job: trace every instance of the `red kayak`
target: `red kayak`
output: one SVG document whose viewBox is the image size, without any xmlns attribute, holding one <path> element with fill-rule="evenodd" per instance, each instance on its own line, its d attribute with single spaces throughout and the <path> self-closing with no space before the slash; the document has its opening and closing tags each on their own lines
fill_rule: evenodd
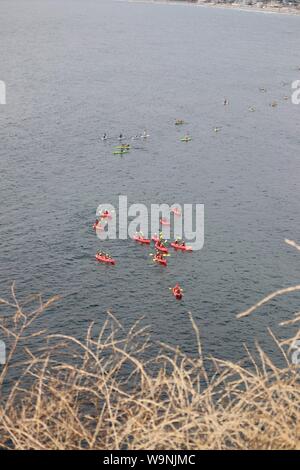
<svg viewBox="0 0 300 470">
<path fill-rule="evenodd" d="M 143 238 L 139 236 L 134 236 L 133 239 L 138 242 L 142 244 L 150 244 L 151 240 L 149 239 Z"/>
<path fill-rule="evenodd" d="M 178 250 L 187 251 L 191 252 L 192 250 L 193 252 L 192 247 L 184 245 L 177 244 L 174 242 L 173 241 L 170 245 L 174 248 Z"/>
<path fill-rule="evenodd" d="M 175 208 L 170 211 L 173 213 L 175 214 L 173 215 L 180 216 L 181 216 L 181 212 L 180 209 L 176 208 Z"/>
<path fill-rule="evenodd" d="M 93 228 L 93 230 L 98 230 L 103 231 L 104 229 L 102 225 L 98 223 L 96 223 L 98 224 L 94 223 Z"/>
<path fill-rule="evenodd" d="M 96 253 L 96 257 L 97 261 L 113 265 L 115 265 L 115 260 L 111 258 L 107 258 L 104 256 L 97 254 Z"/>
<path fill-rule="evenodd" d="M 167 253 L 166 254 L 168 253 L 168 249 L 162 245 L 159 245 L 156 241 L 155 246 L 155 248 L 159 251 L 163 253 Z"/>
<path fill-rule="evenodd" d="M 160 218 L 160 222 L 162 225 L 169 226 L 170 226 L 170 222 L 166 219 L 162 218 L 161 220 Z"/>
<path fill-rule="evenodd" d="M 153 261 L 154 261 L 164 266 L 167 266 L 167 261 L 165 259 L 161 258 L 157 258 L 157 257 L 156 255 L 153 259 Z"/>
<path fill-rule="evenodd" d="M 183 296 L 182 291 L 180 288 L 175 286 L 176 287 L 172 288 L 172 292 L 175 297 L 177 300 L 181 300 Z"/>
</svg>

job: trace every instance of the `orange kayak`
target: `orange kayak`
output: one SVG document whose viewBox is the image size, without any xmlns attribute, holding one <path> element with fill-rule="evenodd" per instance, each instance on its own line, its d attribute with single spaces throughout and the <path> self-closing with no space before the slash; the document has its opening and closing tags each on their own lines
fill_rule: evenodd
<svg viewBox="0 0 300 470">
<path fill-rule="evenodd" d="M 169 226 L 170 226 L 170 222 L 166 219 L 162 218 L 161 220 L 160 218 L 160 222 L 162 225 Z"/>
<path fill-rule="evenodd" d="M 111 258 L 107 258 L 104 256 L 97 254 L 96 253 L 96 257 L 97 261 L 113 265 L 115 265 L 115 260 Z"/>
<path fill-rule="evenodd" d="M 167 253 L 166 254 L 168 253 L 168 249 L 162 245 L 159 245 L 156 241 L 155 246 L 155 248 L 159 251 L 163 253 Z"/>
<path fill-rule="evenodd" d="M 185 251 L 189 251 L 189 252 L 193 251 L 192 248 L 192 247 L 184 245 L 177 244 L 174 242 L 173 241 L 170 245 L 175 249 Z"/>
<path fill-rule="evenodd" d="M 164 266 L 167 266 L 167 262 L 166 260 L 161 258 L 157 258 L 157 257 L 156 255 L 153 259 L 153 261 L 154 261 Z"/>
<path fill-rule="evenodd" d="M 173 215 L 180 216 L 181 215 L 181 211 L 177 208 L 170 210 L 175 214 Z"/>
<path fill-rule="evenodd" d="M 174 296 L 177 300 L 181 300 L 183 296 L 182 292 L 180 288 L 175 286 L 172 290 L 172 292 Z"/>
<path fill-rule="evenodd" d="M 134 236 L 133 239 L 138 242 L 142 244 L 150 244 L 151 240 L 149 239 L 143 238 L 139 236 Z"/>
<path fill-rule="evenodd" d="M 97 230 L 102 231 L 104 230 L 103 226 L 99 223 L 94 223 L 93 226 L 93 230 Z"/>
</svg>

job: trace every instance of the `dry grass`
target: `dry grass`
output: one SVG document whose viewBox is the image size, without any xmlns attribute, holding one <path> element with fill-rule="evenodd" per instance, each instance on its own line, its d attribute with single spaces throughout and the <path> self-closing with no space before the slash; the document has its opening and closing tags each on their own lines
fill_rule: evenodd
<svg viewBox="0 0 300 470">
<path fill-rule="evenodd" d="M 56 298 L 43 303 L 41 297 L 31 298 L 35 306 L 19 303 L 12 288 L 12 301 L 0 300 L 6 311 L 12 309 L 14 313 L 0 318 L 0 326 L 9 343 L 9 352 L 6 365 L 0 371 L 0 394 L 2 392 L 0 408 L 0 443 L 2 448 L 25 449 L 208 449 L 300 449 L 300 396 L 299 367 L 291 363 L 291 349 L 300 335 L 297 331 L 294 338 L 278 341 L 270 331 L 285 360 L 285 368 L 278 368 L 258 346 L 259 363 L 248 354 L 254 366 L 246 368 L 227 361 L 213 360 L 215 374 L 208 377 L 204 367 L 198 329 L 190 316 L 198 345 L 198 357 L 190 357 L 166 345 L 161 345 L 157 356 L 148 361 L 144 353 L 149 346 L 149 333 L 137 323 L 126 333 L 113 315 L 109 313 L 101 330 L 96 333 L 96 325 L 90 325 L 85 342 L 62 335 L 50 336 L 46 331 L 34 331 L 35 321 Z M 45 347 L 34 353 L 26 347 L 27 341 L 33 342 L 35 336 L 43 340 Z M 287 292 L 282 290 L 269 296 L 241 315 L 249 314 L 269 299 Z M 18 366 L 19 379 L 8 383 L 9 375 Z M 27 357 L 26 361 L 17 365 L 14 358 L 18 352 Z M 294 319 L 282 324 L 300 322 L 299 312 Z"/>
</svg>

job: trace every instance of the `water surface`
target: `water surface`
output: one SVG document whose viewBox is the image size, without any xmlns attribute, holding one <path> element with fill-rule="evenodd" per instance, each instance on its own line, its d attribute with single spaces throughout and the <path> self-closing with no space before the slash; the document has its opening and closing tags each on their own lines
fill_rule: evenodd
<svg viewBox="0 0 300 470">
<path fill-rule="evenodd" d="M 2 0 L 0 23 L 0 78 L 7 84 L 7 106 L 0 106 L 0 196 L 2 204 L 0 224 L 0 294 L 6 295 L 14 279 L 21 298 L 35 291 L 45 295 L 60 294 L 63 299 L 39 321 L 53 332 L 71 333 L 81 338 L 92 319 L 101 322 L 109 308 L 126 327 L 143 315 L 156 339 L 180 345 L 185 351 L 194 352 L 196 347 L 187 312 L 191 311 L 201 331 L 205 353 L 236 360 L 244 356 L 242 343 L 258 338 L 268 352 L 274 349 L 265 329 L 292 315 L 299 304 L 299 294 L 281 298 L 261 309 L 250 318 L 237 321 L 234 316 L 274 289 L 299 283 L 299 255 L 282 243 L 285 237 L 299 239 L 299 108 L 283 98 L 291 94 L 290 83 L 299 78 L 300 17 L 273 15 L 181 5 L 145 4 L 108 1 L 81 0 Z M 130 203 L 205 203 L 205 244 L 203 250 L 190 256 L 178 254 L 170 258 L 168 270 L 152 265 L 146 249 L 128 241 L 107 242 L 105 248 L 119 261 L 115 268 L 97 265 L 93 254 L 102 247 L 91 229 L 96 208 L 102 202 L 117 203 L 119 194 L 126 194 Z M 151 138 L 122 159 L 111 156 L 113 142 L 104 143 L 99 140 L 101 133 L 134 135 L 148 128 Z M 173 126 L 176 118 L 185 118 L 194 140 L 187 145 L 178 142 L 183 130 Z M 168 289 L 178 281 L 184 287 L 186 296 L 182 303 L 176 303 Z M 231 101 L 228 107 L 221 105 L 225 96 Z M 273 100 L 279 101 L 276 109 L 269 106 Z M 223 127 L 220 133 L 212 132 L 215 126 Z M 257 112 L 249 113 L 248 106 L 254 106 Z M 266 87 L 267 93 L 260 93 L 259 87 Z"/>
</svg>

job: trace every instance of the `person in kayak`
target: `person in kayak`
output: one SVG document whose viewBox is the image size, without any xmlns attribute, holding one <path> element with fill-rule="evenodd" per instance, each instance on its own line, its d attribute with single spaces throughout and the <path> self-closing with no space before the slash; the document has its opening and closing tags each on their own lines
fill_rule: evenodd
<svg viewBox="0 0 300 470">
<path fill-rule="evenodd" d="M 162 238 L 158 238 L 160 239 L 157 241 L 157 246 L 163 248 L 165 248 L 165 243 Z"/>
<path fill-rule="evenodd" d="M 182 140 L 185 141 L 190 141 L 191 139 L 191 137 L 188 131 L 185 136 L 184 136 Z"/>
<path fill-rule="evenodd" d="M 185 242 L 181 240 L 176 239 L 174 242 L 175 245 L 180 246 L 186 246 Z"/>
<path fill-rule="evenodd" d="M 160 253 L 157 249 L 156 251 L 155 258 L 160 260 L 164 260 L 164 257 L 162 253 Z"/>
<path fill-rule="evenodd" d="M 106 138 L 108 138 L 106 133 L 104 133 L 102 137 L 103 142 L 104 141 L 108 139 Z"/>
<path fill-rule="evenodd" d="M 120 133 L 119 138 L 119 140 L 122 140 L 123 139 L 123 135 L 124 134 Z"/>
<path fill-rule="evenodd" d="M 178 282 L 172 290 L 175 297 L 179 300 L 181 300 L 183 295 L 183 291 L 179 285 Z"/>
<path fill-rule="evenodd" d="M 180 295 L 182 293 L 182 289 L 180 288 L 179 284 L 176 284 L 174 288 L 174 293 Z"/>
<path fill-rule="evenodd" d="M 143 138 L 147 138 L 148 136 L 146 128 L 143 132 L 144 133 L 140 136 Z"/>
<path fill-rule="evenodd" d="M 137 236 L 143 239 L 145 238 L 144 235 L 145 234 L 141 231 L 139 231 L 138 233 L 137 231 Z"/>
</svg>

